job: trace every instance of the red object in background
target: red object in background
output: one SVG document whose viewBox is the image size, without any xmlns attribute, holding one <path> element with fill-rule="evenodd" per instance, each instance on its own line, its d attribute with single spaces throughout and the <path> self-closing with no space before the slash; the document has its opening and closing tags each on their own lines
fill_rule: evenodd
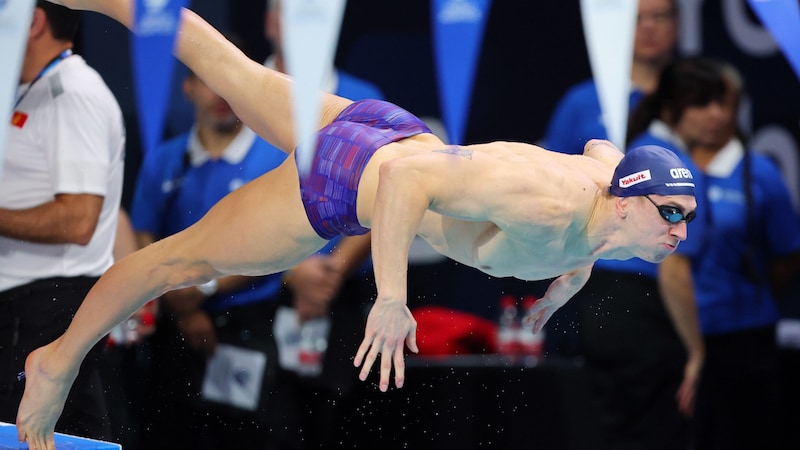
<svg viewBox="0 0 800 450">
<path fill-rule="evenodd" d="M 11 125 L 18 128 L 23 128 L 27 120 L 28 116 L 27 114 L 16 111 L 14 111 L 11 121 Z"/>
<path fill-rule="evenodd" d="M 145 304 L 141 316 L 140 321 L 143 326 L 148 326 L 155 325 L 155 300 L 152 300 Z"/>
<path fill-rule="evenodd" d="M 114 327 L 109 334 L 106 343 L 106 347 L 111 347 L 117 345 L 130 345 L 137 344 L 144 338 L 150 335 L 155 331 L 157 308 L 157 300 L 151 300 L 143 306 L 121 324 Z"/>
<path fill-rule="evenodd" d="M 419 350 L 419 355 L 434 355 L 479 354 L 494 353 L 497 346 L 496 325 L 492 322 L 476 315 L 435 306 L 416 308 L 412 312 L 417 322 L 417 343 Z"/>
</svg>

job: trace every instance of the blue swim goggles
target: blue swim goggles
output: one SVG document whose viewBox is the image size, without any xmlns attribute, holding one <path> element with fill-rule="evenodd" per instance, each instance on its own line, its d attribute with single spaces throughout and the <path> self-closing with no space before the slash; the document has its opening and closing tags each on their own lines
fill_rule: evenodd
<svg viewBox="0 0 800 450">
<path fill-rule="evenodd" d="M 696 215 L 696 211 L 692 211 L 684 215 L 683 211 L 679 208 L 675 206 L 665 205 L 657 205 L 648 195 L 644 195 L 658 210 L 662 218 L 671 224 L 676 224 L 683 220 L 684 220 L 688 223 L 695 219 Z"/>
</svg>

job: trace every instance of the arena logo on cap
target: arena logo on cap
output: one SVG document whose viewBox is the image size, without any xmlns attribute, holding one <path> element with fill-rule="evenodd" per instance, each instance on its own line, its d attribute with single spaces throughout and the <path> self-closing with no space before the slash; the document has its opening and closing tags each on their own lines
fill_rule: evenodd
<svg viewBox="0 0 800 450">
<path fill-rule="evenodd" d="M 673 179 L 693 179 L 693 176 L 690 170 L 686 168 L 682 168 L 674 168 L 670 169 L 670 174 Z"/>
<path fill-rule="evenodd" d="M 632 186 L 652 179 L 651 173 L 649 169 L 643 171 L 637 172 L 621 178 L 619 180 L 619 186 L 623 188 L 631 187 Z"/>
</svg>

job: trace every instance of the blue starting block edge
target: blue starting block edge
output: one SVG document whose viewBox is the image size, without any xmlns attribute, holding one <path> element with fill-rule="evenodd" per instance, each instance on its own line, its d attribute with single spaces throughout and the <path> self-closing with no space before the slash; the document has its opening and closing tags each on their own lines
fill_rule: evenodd
<svg viewBox="0 0 800 450">
<path fill-rule="evenodd" d="M 60 433 L 55 433 L 54 439 L 57 450 L 122 450 L 121 445 L 102 441 L 68 435 Z M 0 422 L 0 450 L 26 450 L 29 448 L 27 443 L 21 443 L 18 441 L 16 425 Z"/>
</svg>

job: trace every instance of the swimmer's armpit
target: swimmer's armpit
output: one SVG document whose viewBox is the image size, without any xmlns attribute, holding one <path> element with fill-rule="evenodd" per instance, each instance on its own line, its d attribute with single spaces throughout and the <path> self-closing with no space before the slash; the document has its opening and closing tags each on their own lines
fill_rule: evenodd
<svg viewBox="0 0 800 450">
<path fill-rule="evenodd" d="M 444 149 L 433 150 L 432 152 L 449 154 L 463 157 L 471 160 L 473 152 L 474 151 L 455 146 L 451 146 Z"/>
</svg>

